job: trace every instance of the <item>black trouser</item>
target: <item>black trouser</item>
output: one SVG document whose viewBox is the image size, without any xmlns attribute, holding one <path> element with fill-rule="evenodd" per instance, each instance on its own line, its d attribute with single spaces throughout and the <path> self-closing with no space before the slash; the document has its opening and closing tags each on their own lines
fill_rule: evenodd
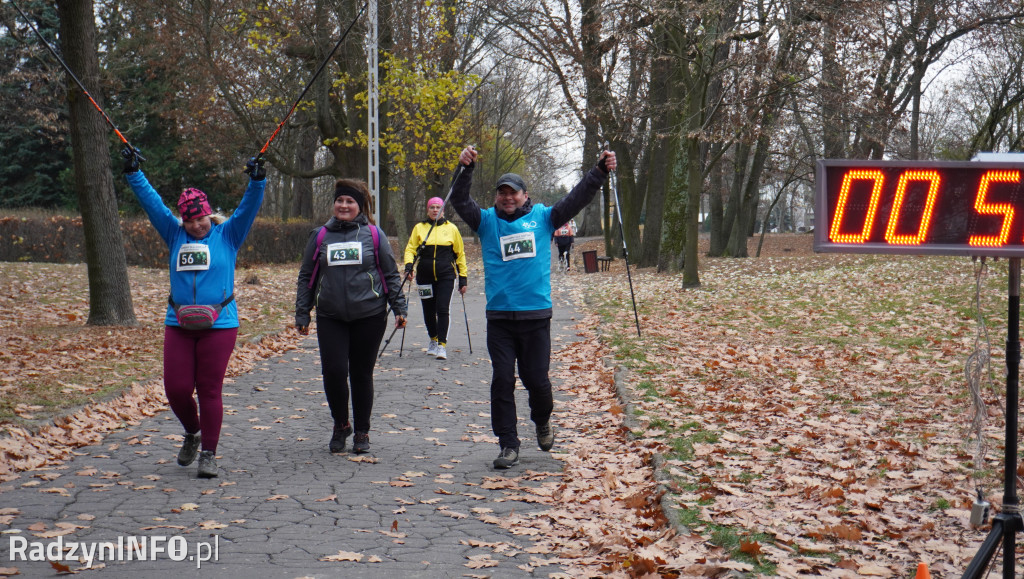
<svg viewBox="0 0 1024 579">
<path fill-rule="evenodd" d="M 373 401 L 373 372 L 377 356 L 377 350 L 385 333 L 387 311 L 377 315 L 349 322 L 317 316 L 317 331 L 325 393 L 335 425 L 345 425 L 349 420 L 348 404 L 350 381 L 353 415 L 353 427 L 356 432 L 369 432 Z"/>
<path fill-rule="evenodd" d="M 558 257 L 561 259 L 564 254 L 565 257 L 565 263 L 566 267 L 569 267 L 570 251 L 574 241 L 573 237 L 564 237 L 555 237 L 556 245 L 559 252 Z"/>
<path fill-rule="evenodd" d="M 420 286 L 431 285 L 433 298 L 427 299 L 421 299 L 425 323 L 429 337 L 435 338 L 442 344 L 446 344 L 450 323 L 450 305 L 453 294 L 455 279 L 442 279 L 433 282 L 421 283 L 417 282 Z"/>
<path fill-rule="evenodd" d="M 519 376 L 528 392 L 532 422 L 542 425 L 548 421 L 553 409 L 552 387 L 548 376 L 550 361 L 550 318 L 533 320 L 487 320 L 487 345 L 492 364 L 491 403 L 492 428 L 502 448 L 519 448 L 520 444 L 517 432 L 517 417 L 514 393 L 515 387 L 515 373 L 517 364 Z"/>
</svg>

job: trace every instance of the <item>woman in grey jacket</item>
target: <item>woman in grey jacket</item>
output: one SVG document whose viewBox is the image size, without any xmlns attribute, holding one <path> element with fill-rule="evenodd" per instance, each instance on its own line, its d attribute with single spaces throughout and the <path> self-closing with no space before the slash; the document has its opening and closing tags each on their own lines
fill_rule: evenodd
<svg viewBox="0 0 1024 579">
<path fill-rule="evenodd" d="M 295 323 L 300 333 L 308 334 L 312 307 L 317 309 L 317 333 L 326 396 L 334 422 L 329 448 L 332 453 L 344 452 L 347 437 L 355 430 L 353 450 L 356 454 L 369 452 L 370 415 L 373 403 L 373 371 L 379 346 L 386 329 L 387 305 L 395 314 L 397 327 L 405 327 L 407 311 L 406 301 L 401 291 L 401 278 L 388 240 L 368 215 L 369 190 L 363 181 L 339 179 L 336 184 L 332 218 L 322 227 L 311 233 L 304 252 L 297 283 Z M 350 386 L 353 419 L 350 423 L 348 410 Z"/>
</svg>

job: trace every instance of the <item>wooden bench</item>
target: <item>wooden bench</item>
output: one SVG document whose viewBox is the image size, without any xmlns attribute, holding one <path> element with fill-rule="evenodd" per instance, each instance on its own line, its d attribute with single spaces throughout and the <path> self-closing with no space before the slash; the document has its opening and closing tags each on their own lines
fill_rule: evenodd
<svg viewBox="0 0 1024 579">
<path fill-rule="evenodd" d="M 600 271 L 605 272 L 609 271 L 610 263 L 615 259 L 610 256 L 598 256 L 597 258 L 600 267 Z"/>
</svg>

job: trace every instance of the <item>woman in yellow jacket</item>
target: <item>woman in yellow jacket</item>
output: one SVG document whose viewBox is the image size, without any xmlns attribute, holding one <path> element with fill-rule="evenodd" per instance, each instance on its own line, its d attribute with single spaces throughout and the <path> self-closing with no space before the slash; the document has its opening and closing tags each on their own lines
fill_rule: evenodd
<svg viewBox="0 0 1024 579">
<path fill-rule="evenodd" d="M 418 259 L 415 274 L 424 314 L 425 323 L 430 339 L 427 355 L 443 360 L 447 359 L 446 343 L 450 322 L 450 305 L 456 277 L 459 283 L 458 290 L 463 295 L 467 289 L 468 273 L 463 240 L 456 226 L 443 217 L 443 199 L 434 196 L 427 203 L 427 218 L 414 227 L 405 251 L 404 259 L 406 279 L 413 279 L 414 262 Z"/>
</svg>

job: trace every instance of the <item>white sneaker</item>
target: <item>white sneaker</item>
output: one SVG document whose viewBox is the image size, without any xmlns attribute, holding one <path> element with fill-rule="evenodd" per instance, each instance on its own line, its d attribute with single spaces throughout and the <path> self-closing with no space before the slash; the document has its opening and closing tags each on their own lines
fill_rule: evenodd
<svg viewBox="0 0 1024 579">
<path fill-rule="evenodd" d="M 438 344 L 436 351 L 436 359 L 441 360 L 446 360 L 447 358 L 446 347 L 442 345 Z"/>
<path fill-rule="evenodd" d="M 430 344 L 426 352 L 426 355 L 431 356 L 436 356 L 438 352 L 439 345 L 437 341 L 431 340 Z"/>
</svg>

